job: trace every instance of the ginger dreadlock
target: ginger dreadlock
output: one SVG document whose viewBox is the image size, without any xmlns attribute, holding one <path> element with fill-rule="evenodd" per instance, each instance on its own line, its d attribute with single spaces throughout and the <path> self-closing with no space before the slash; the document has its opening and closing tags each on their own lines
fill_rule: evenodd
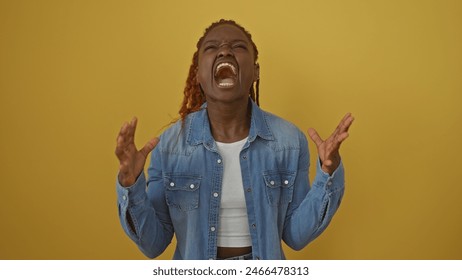
<svg viewBox="0 0 462 280">
<path fill-rule="evenodd" d="M 233 20 L 220 19 L 219 21 L 213 23 L 205 29 L 203 36 L 199 40 L 196 45 L 197 49 L 193 56 L 192 61 L 184 90 L 184 98 L 179 113 L 181 119 L 183 122 L 187 115 L 191 113 L 199 110 L 202 105 L 206 101 L 196 77 L 198 65 L 199 50 L 207 34 L 214 28 L 220 25 L 226 24 L 230 24 L 240 29 L 247 37 L 253 47 L 255 60 L 255 64 L 258 59 L 258 51 L 256 46 L 252 39 L 251 35 L 248 31 Z M 249 94 L 250 98 L 259 106 L 259 78 L 256 82 L 255 89 L 252 84 Z"/>
</svg>

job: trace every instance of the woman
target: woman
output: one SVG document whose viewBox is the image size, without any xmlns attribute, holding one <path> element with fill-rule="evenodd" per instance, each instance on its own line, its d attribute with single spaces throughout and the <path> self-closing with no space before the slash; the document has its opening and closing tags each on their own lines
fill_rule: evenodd
<svg viewBox="0 0 462 280">
<path fill-rule="evenodd" d="M 335 131 L 327 140 L 322 140 L 314 129 L 309 129 L 309 135 L 317 146 L 319 157 L 316 177 L 311 188 L 308 179 L 309 155 L 306 137 L 300 130 L 290 123 L 276 116 L 261 110 L 258 105 L 259 66 L 257 62 L 258 51 L 249 33 L 234 21 L 220 20 L 207 28 L 197 44 L 185 90 L 185 96 L 180 113 L 181 119 L 164 132 L 160 137 L 152 139 L 138 151 L 133 142 L 137 119 L 123 125 L 117 139 L 116 154 L 120 162 L 117 186 L 120 220 L 124 230 L 146 256 L 153 258 L 161 254 L 176 234 L 177 244 L 173 259 L 285 259 L 280 240 L 295 250 L 302 249 L 326 228 L 338 208 L 344 189 L 344 174 L 339 152 L 340 145 L 348 136 L 348 130 L 354 118 L 349 114 L 344 117 Z M 143 169 L 147 156 L 153 150 L 146 180 Z"/>
</svg>

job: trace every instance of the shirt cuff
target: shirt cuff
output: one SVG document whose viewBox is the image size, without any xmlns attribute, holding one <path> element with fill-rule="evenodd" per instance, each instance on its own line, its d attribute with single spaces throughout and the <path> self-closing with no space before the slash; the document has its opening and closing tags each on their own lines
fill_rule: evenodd
<svg viewBox="0 0 462 280">
<path fill-rule="evenodd" d="M 321 165 L 320 158 L 317 161 L 317 167 L 315 179 L 313 183 L 314 187 L 326 188 L 329 193 L 340 191 L 344 188 L 344 169 L 342 160 L 339 165 L 332 175 L 329 174 L 322 170 Z"/>
<path fill-rule="evenodd" d="M 144 199 L 146 194 L 146 181 L 144 172 L 142 172 L 134 184 L 128 187 L 123 187 L 120 183 L 117 176 L 116 182 L 116 186 L 118 198 L 119 203 L 123 205 L 128 203 L 133 204 L 137 204 L 141 203 Z"/>
</svg>

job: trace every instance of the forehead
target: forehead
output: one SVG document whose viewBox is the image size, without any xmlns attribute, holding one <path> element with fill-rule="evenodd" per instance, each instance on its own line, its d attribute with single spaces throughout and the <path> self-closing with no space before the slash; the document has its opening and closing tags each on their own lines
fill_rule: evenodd
<svg viewBox="0 0 462 280">
<path fill-rule="evenodd" d="M 225 41 L 242 40 L 248 42 L 246 43 L 250 43 L 247 37 L 243 31 L 237 27 L 233 25 L 229 24 L 222 24 L 210 30 L 204 39 L 204 42 L 211 41 Z"/>
</svg>

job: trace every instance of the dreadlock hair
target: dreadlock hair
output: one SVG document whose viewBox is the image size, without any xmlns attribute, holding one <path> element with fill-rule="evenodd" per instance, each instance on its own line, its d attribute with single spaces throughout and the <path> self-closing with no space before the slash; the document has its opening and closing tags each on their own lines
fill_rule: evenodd
<svg viewBox="0 0 462 280">
<path fill-rule="evenodd" d="M 196 78 L 198 63 L 199 50 L 202 44 L 204 39 L 211 30 L 219 25 L 228 24 L 232 25 L 240 29 L 246 36 L 251 43 L 254 51 L 255 63 L 258 59 L 258 51 L 250 33 L 244 28 L 233 20 L 220 19 L 219 21 L 213 23 L 205 29 L 203 36 L 199 40 L 196 45 L 197 49 L 193 56 L 192 61 L 184 90 L 184 98 L 179 113 L 181 119 L 183 122 L 187 115 L 200 109 L 202 105 L 206 100 L 199 83 Z M 255 91 L 253 84 L 249 93 L 250 98 L 259 106 L 259 79 L 256 80 Z"/>
</svg>

